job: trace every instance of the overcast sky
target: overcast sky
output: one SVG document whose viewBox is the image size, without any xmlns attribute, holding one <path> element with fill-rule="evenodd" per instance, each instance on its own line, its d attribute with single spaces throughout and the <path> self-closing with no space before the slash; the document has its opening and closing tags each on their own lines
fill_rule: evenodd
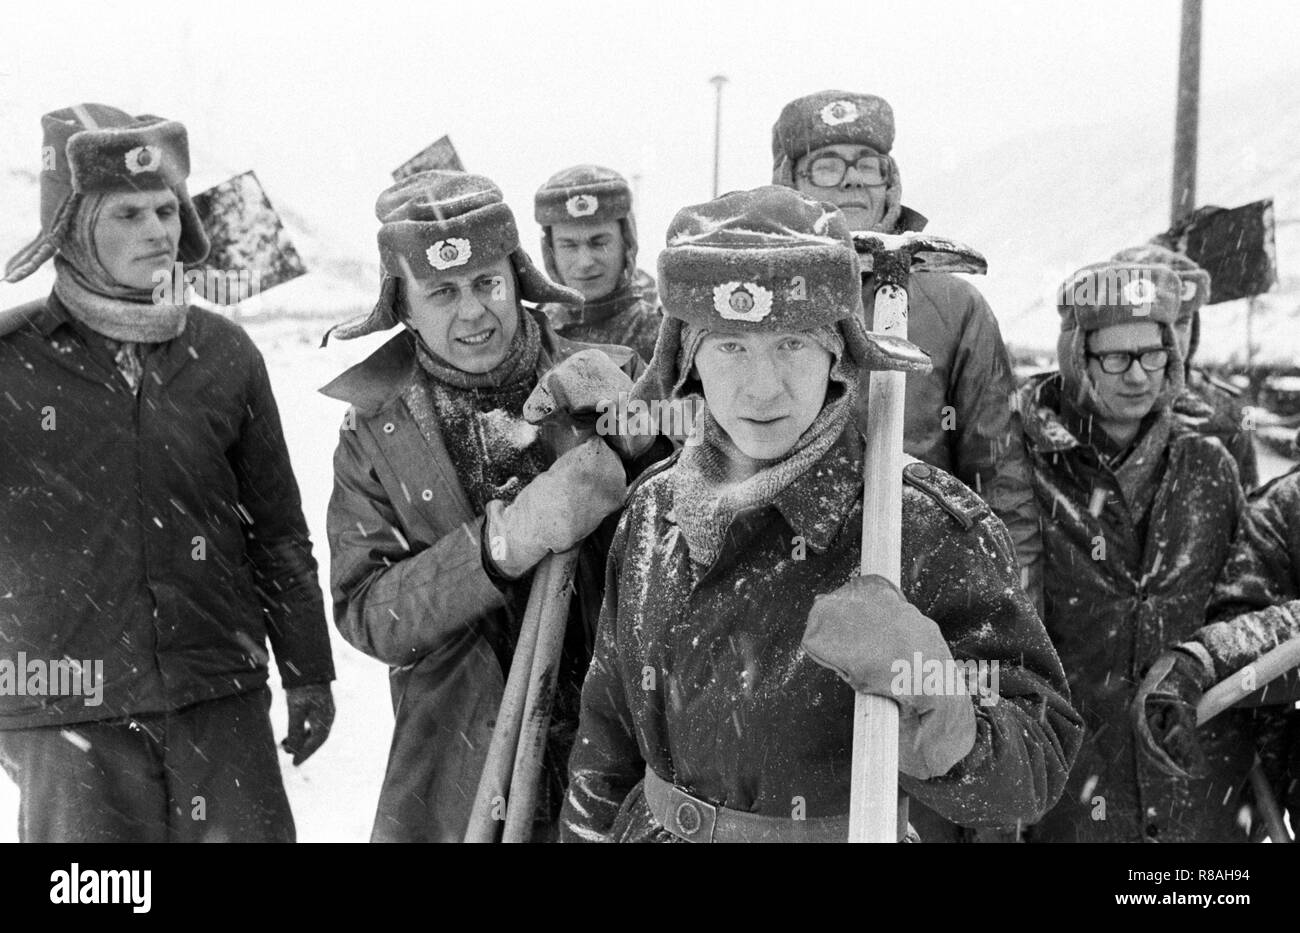
<svg viewBox="0 0 1300 933">
<path fill-rule="evenodd" d="M 468 167 L 500 182 L 532 250 L 531 195 L 559 167 L 590 160 L 639 177 L 643 235 L 656 250 L 673 211 L 711 195 L 714 74 L 724 74 L 722 189 L 752 187 L 770 180 L 770 125 L 786 100 L 822 88 L 868 90 L 890 99 L 898 119 L 897 155 L 906 178 L 1014 136 L 1068 125 L 1122 125 L 1152 113 L 1172 124 L 1180 4 L 1174 0 L 1131 2 L 790 2 L 453 2 L 325 4 L 245 2 L 195 4 L 142 1 L 77 5 L 45 2 L 9 5 L 0 39 L 0 131 L 39 157 L 39 114 L 75 101 L 93 100 L 183 120 L 203 171 L 256 169 L 270 193 L 318 222 L 350 251 L 374 252 L 374 196 L 389 182 L 388 171 L 443 133 L 450 133 Z M 1297 72 L 1300 13 L 1295 3 L 1205 1 L 1203 89 L 1207 94 Z"/>
</svg>

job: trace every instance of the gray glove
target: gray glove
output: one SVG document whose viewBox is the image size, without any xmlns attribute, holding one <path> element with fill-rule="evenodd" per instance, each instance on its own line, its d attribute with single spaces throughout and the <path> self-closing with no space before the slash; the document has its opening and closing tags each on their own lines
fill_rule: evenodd
<svg viewBox="0 0 1300 933">
<path fill-rule="evenodd" d="M 899 702 L 899 771 L 922 780 L 943 775 L 970 752 L 976 739 L 975 703 L 969 694 L 931 696 L 893 693 L 895 661 L 913 665 L 918 652 L 924 661 L 952 661 L 951 652 L 937 624 L 920 613 L 894 584 L 877 574 L 855 577 L 833 593 L 818 597 L 811 608 L 802 644 L 804 649 L 816 662 L 836 672 L 857 692 L 885 697 Z"/>
<path fill-rule="evenodd" d="M 632 379 L 605 353 L 596 349 L 586 349 L 569 356 L 544 374 L 524 404 L 523 413 L 526 420 L 535 423 L 550 419 L 566 418 L 575 425 L 592 429 L 627 459 L 635 459 L 654 442 L 654 428 L 648 417 L 626 419 L 622 426 L 616 417 L 619 404 L 628 400 L 633 387 Z M 616 433 L 621 426 L 625 434 Z"/>
<path fill-rule="evenodd" d="M 1131 708 L 1138 747 L 1159 770 L 1172 777 L 1185 779 L 1206 776 L 1207 764 L 1197 734 L 1196 710 L 1210 677 L 1201 662 L 1186 651 L 1173 649 L 1164 652 L 1151 667 L 1139 687 Z"/>
<path fill-rule="evenodd" d="M 550 552 L 562 552 L 575 546 L 598 527 L 601 521 L 623 505 L 627 490 L 624 469 L 617 455 L 600 438 L 591 438 L 558 458 L 552 466 L 527 485 L 509 506 L 496 499 L 487 504 L 485 529 L 488 554 L 502 575 L 512 579 L 522 576 Z"/>
</svg>

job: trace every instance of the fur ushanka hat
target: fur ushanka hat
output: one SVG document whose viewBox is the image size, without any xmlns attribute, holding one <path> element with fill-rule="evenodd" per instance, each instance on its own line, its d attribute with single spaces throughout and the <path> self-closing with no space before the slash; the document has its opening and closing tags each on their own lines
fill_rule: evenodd
<svg viewBox="0 0 1300 933">
<path fill-rule="evenodd" d="M 547 280 L 520 246 L 515 218 L 497 186 L 484 176 L 454 171 L 431 170 L 410 175 L 381 192 L 376 204 L 376 214 L 381 223 L 378 240 L 383 275 L 380 298 L 372 311 L 362 318 L 333 327 L 325 336 L 349 339 L 395 327 L 399 322 L 397 306 L 399 282 L 408 275 L 420 279 L 465 266 L 477 266 L 508 257 L 517 280 L 519 297 L 532 303 L 582 304 L 581 294 Z"/>
<path fill-rule="evenodd" d="M 765 186 L 749 191 L 731 192 L 709 202 L 684 208 L 672 220 L 658 264 L 660 292 L 665 312 L 651 364 L 635 387 L 634 398 L 662 400 L 692 390 L 686 384 L 693 358 L 683 358 L 682 329 L 731 332 L 801 332 L 832 325 L 841 333 L 849 360 L 859 369 L 922 371 L 929 368 L 929 356 L 909 341 L 868 332 L 864 325 L 859 261 L 843 214 L 832 205 L 810 199 L 787 187 Z"/>
<path fill-rule="evenodd" d="M 1180 305 L 1177 325 L 1190 324 L 1190 338 L 1185 364 L 1194 356 L 1199 339 L 1199 311 L 1208 299 L 1211 292 L 1211 276 L 1187 256 L 1154 243 L 1148 243 L 1119 251 L 1111 259 L 1115 261 L 1133 262 L 1167 266 L 1178 275 L 1180 282 Z"/>
<path fill-rule="evenodd" d="M 553 280 L 559 281 L 560 277 L 555 262 L 550 228 L 556 223 L 617 221 L 621 229 L 625 246 L 622 284 L 631 283 L 635 277 L 638 241 L 630 187 L 622 175 L 610 169 L 594 165 L 577 165 L 556 173 L 539 188 L 535 196 L 535 220 L 543 229 L 542 252 L 546 271 Z"/>
<path fill-rule="evenodd" d="M 886 210 L 877 228 L 892 231 L 901 213 L 901 179 L 897 164 L 889 154 L 894 142 L 895 126 L 892 108 L 883 98 L 870 94 L 831 90 L 826 90 L 798 98 L 785 105 L 772 129 L 773 184 L 796 188 L 794 169 L 799 159 L 818 149 L 837 144 L 865 145 L 889 160 L 890 176 L 886 190 Z"/>
<path fill-rule="evenodd" d="M 181 123 L 150 115 L 132 116 L 123 111 L 101 104 L 85 103 L 54 111 L 42 116 L 43 136 L 40 182 L 41 234 L 6 263 L 4 281 L 13 283 L 26 278 L 56 253 L 66 237 L 85 194 L 96 192 L 171 189 L 177 197 L 182 228 L 177 257 L 184 263 L 202 262 L 209 250 L 209 241 L 186 188 L 190 165 L 186 128 Z"/>
<path fill-rule="evenodd" d="M 1058 338 L 1058 362 L 1065 386 L 1075 404 L 1091 411 L 1096 411 L 1096 389 L 1088 372 L 1086 353 L 1087 334 L 1112 325 L 1147 321 L 1157 324 L 1163 346 L 1171 352 L 1165 370 L 1165 383 L 1157 402 L 1161 408 L 1182 392 L 1184 381 L 1182 355 L 1172 328 L 1180 313 L 1181 284 L 1178 275 L 1164 265 L 1109 261 L 1092 264 L 1073 273 L 1058 289 L 1057 309 L 1060 316 L 1061 332 Z"/>
</svg>

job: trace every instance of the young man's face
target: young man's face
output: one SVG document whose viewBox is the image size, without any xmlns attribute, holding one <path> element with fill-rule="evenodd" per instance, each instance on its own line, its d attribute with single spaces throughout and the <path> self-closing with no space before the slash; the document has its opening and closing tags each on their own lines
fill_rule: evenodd
<svg viewBox="0 0 1300 933">
<path fill-rule="evenodd" d="M 612 293 L 617 286 L 625 263 L 625 246 L 620 223 L 616 220 L 587 223 L 581 222 L 557 223 L 550 228 L 554 258 L 561 283 L 580 292 L 586 300 L 600 299 Z"/>
<path fill-rule="evenodd" d="M 800 158 L 794 166 L 794 179 L 798 190 L 807 196 L 836 205 L 844 214 L 850 229 L 857 231 L 871 230 L 881 221 L 887 208 L 888 160 L 866 145 L 835 144 L 815 150 Z M 844 174 L 837 183 L 829 183 L 842 169 Z M 835 156 L 847 163 L 847 169 L 835 160 Z"/>
<path fill-rule="evenodd" d="M 113 279 L 122 285 L 139 289 L 152 289 L 156 283 L 154 274 L 160 271 L 171 277 L 181 235 L 181 224 L 178 199 L 171 190 L 160 190 L 115 192 L 107 196 L 98 216 L 92 233 L 94 248 L 101 263 Z"/>
<path fill-rule="evenodd" d="M 1127 369 L 1120 373 L 1107 373 L 1103 366 L 1105 361 L 1098 358 L 1108 353 L 1123 352 L 1139 353 L 1161 351 L 1168 352 L 1162 343 L 1160 327 L 1155 323 L 1148 321 L 1114 325 L 1088 333 L 1086 343 L 1088 371 L 1095 386 L 1106 419 L 1129 424 L 1137 422 L 1150 413 L 1164 384 L 1165 370 L 1163 363 L 1156 371 L 1147 371 L 1139 360 L 1129 359 Z"/>
<path fill-rule="evenodd" d="M 489 264 L 438 273 L 430 278 L 403 278 L 403 288 L 409 322 L 435 354 L 464 372 L 480 374 L 490 371 L 503 361 L 518 328 L 520 311 L 516 298 L 516 283 L 508 257 Z"/>
<path fill-rule="evenodd" d="M 825 403 L 832 354 L 801 333 L 710 333 L 704 338 L 695 358 L 695 370 L 703 386 L 706 404 L 720 426 L 743 453 L 754 460 L 772 460 L 785 456 L 815 419 Z"/>
</svg>

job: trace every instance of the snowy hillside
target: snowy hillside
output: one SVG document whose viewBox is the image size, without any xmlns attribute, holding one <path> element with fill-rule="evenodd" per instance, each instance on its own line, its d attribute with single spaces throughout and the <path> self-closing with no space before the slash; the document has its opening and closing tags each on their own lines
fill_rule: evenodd
<svg viewBox="0 0 1300 933">
<path fill-rule="evenodd" d="M 1010 138 L 998 149 L 978 153 L 936 154 L 935 167 L 903 165 L 905 201 L 931 218 L 930 230 L 962 240 L 986 254 L 990 275 L 973 279 L 996 311 L 1008 342 L 1016 348 L 1053 353 L 1058 330 L 1054 291 L 1069 272 L 1167 229 L 1172 165 L 1173 112 L 1171 107 L 1150 113 L 1149 120 Z M 1300 76 L 1289 81 L 1261 84 L 1227 95 L 1203 86 L 1197 203 L 1230 207 L 1273 196 L 1277 221 L 1279 285 L 1263 299 L 1256 323 L 1257 360 L 1264 362 L 1300 361 L 1300 160 L 1295 156 L 1300 138 Z M 1209 361 L 1225 361 L 1245 354 L 1245 301 L 1212 306 L 1204 312 L 1200 356 Z"/>
</svg>

